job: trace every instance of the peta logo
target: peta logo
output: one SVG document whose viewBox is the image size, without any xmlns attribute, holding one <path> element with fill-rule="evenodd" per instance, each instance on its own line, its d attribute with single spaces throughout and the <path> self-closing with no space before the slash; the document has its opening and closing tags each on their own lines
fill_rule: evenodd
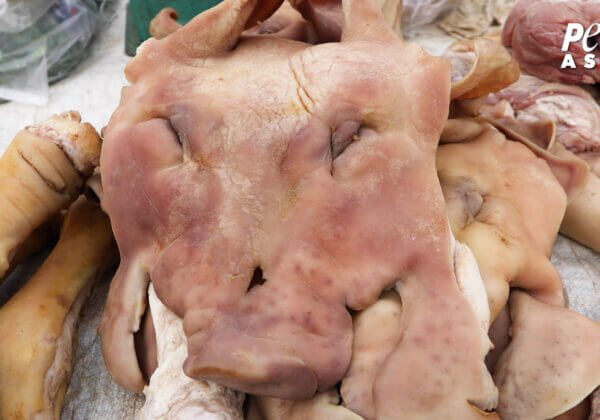
<svg viewBox="0 0 600 420">
<path fill-rule="evenodd" d="M 581 42 L 582 49 L 587 53 L 584 57 L 584 67 L 587 69 L 592 69 L 596 67 L 596 55 L 592 52 L 599 46 L 596 38 L 600 33 L 600 23 L 595 23 L 585 29 L 583 25 L 579 23 L 568 23 L 567 28 L 561 50 L 565 52 L 569 51 L 571 44 Z M 561 65 L 561 69 L 571 68 L 576 70 L 577 66 L 571 53 L 566 53 Z"/>
</svg>

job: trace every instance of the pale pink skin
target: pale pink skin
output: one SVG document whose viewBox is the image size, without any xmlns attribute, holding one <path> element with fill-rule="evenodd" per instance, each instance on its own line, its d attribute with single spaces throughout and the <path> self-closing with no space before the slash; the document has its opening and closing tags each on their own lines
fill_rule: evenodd
<svg viewBox="0 0 600 420">
<path fill-rule="evenodd" d="M 512 341 L 495 366 L 494 379 L 500 390 L 498 409 L 501 418 L 514 419 L 543 419 L 555 417 L 577 405 L 595 390 L 600 384 L 600 353 L 597 346 L 600 341 L 600 323 L 599 323 L 569 309 L 543 303 L 520 291 L 513 291 L 510 301 L 511 331 Z"/>
<path fill-rule="evenodd" d="M 525 72 L 549 81 L 557 81 L 574 84 L 581 83 L 593 84 L 600 81 L 600 56 L 596 57 L 597 66 L 593 69 L 584 69 L 584 56 L 588 53 L 582 49 L 582 42 L 572 42 L 568 52 L 572 54 L 577 65 L 577 69 L 560 69 L 566 52 L 561 51 L 567 24 L 572 22 L 581 23 L 586 29 L 600 18 L 600 3 L 596 1 L 567 0 L 563 1 L 551 0 L 522 0 L 515 5 L 504 26 L 502 40 L 505 46 L 512 49 L 513 54 Z M 600 55 L 597 48 L 592 53 Z"/>
<path fill-rule="evenodd" d="M 164 39 L 148 41 L 126 70 L 130 82 L 107 130 L 101 158 L 105 199 L 123 260 L 112 285 L 101 328 L 105 358 L 117 381 L 135 390 L 144 386 L 131 340 L 149 276 L 161 301 L 183 319 L 190 346 L 185 372 L 194 378 L 211 380 L 246 392 L 300 400 L 335 385 L 346 372 L 352 349 L 352 320 L 347 308 L 359 310 L 373 303 L 384 289 L 399 281 L 404 302 L 403 335 L 374 386 L 382 416 L 402 410 L 409 415 L 443 405 L 448 394 L 466 411 L 476 412 L 466 401 L 481 400 L 487 373 L 480 352 L 481 340 L 476 318 L 454 278 L 449 225 L 435 167 L 436 146 L 449 109 L 450 69 L 447 61 L 426 55 L 418 46 L 405 44 L 386 25 L 372 0 L 344 0 L 345 28 L 341 43 L 315 45 L 272 37 L 237 38 L 255 1 L 229 0 Z M 248 290 L 255 268 L 261 266 L 267 282 Z M 440 347 L 454 358 L 440 357 Z"/>
</svg>

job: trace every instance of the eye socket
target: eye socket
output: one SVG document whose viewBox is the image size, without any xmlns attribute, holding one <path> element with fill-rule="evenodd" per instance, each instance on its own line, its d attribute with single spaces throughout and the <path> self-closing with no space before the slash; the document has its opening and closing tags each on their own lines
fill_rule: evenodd
<svg viewBox="0 0 600 420">
<path fill-rule="evenodd" d="M 247 291 L 248 292 L 253 288 L 257 286 L 263 285 L 266 281 L 266 280 L 263 276 L 263 271 L 261 267 L 260 266 L 255 268 L 252 278 Z"/>
<path fill-rule="evenodd" d="M 177 117 L 173 117 L 166 119 L 171 129 L 175 134 L 177 139 L 177 141 L 183 148 L 184 144 L 183 143 L 181 134 L 177 126 Z"/>
<path fill-rule="evenodd" d="M 331 142 L 331 148 L 332 160 L 336 159 L 346 148 L 352 141 L 356 139 L 360 130 L 361 126 L 357 121 L 345 121 L 332 133 Z"/>
<path fill-rule="evenodd" d="M 258 34 L 263 35 L 268 35 L 275 34 L 281 31 L 285 28 L 284 24 L 274 19 L 269 19 L 271 20 L 266 21 L 259 26 L 258 30 Z"/>
</svg>

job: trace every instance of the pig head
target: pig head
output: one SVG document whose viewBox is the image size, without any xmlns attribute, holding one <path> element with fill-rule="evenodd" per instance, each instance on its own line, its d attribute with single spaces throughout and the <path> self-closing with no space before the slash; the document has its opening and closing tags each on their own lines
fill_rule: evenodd
<svg viewBox="0 0 600 420">
<path fill-rule="evenodd" d="M 460 388 L 462 401 L 481 401 L 490 383 L 481 359 L 481 335 L 475 314 L 460 291 L 454 274 L 452 240 L 435 166 L 436 145 L 448 114 L 450 91 L 450 65 L 444 60 L 429 56 L 416 45 L 406 44 L 387 26 L 374 0 L 343 0 L 343 32 L 341 42 L 316 45 L 275 37 L 240 35 L 250 21 L 264 19 L 275 7 L 262 0 L 227 0 L 165 38 L 146 41 L 125 71 L 131 86 L 124 88 L 121 104 L 109 123 L 101 159 L 104 198 L 123 260 L 114 279 L 100 328 L 107 367 L 120 384 L 139 391 L 144 384 L 135 353 L 133 337 L 144 311 L 147 286 L 151 280 L 158 298 L 184 320 L 189 355 L 183 369 L 192 378 L 208 379 L 244 392 L 299 400 L 334 386 L 347 370 L 352 350 L 352 319 L 348 309 L 361 310 L 372 304 L 384 290 L 398 284 L 407 307 L 403 316 L 404 337 L 394 350 L 395 360 L 411 359 L 412 370 L 406 378 L 433 378 L 439 353 L 423 340 L 438 330 L 461 338 L 449 341 L 449 351 L 457 354 Z M 431 382 L 429 403 L 435 405 L 444 392 Z M 403 379 L 388 368 L 387 384 Z"/>
</svg>

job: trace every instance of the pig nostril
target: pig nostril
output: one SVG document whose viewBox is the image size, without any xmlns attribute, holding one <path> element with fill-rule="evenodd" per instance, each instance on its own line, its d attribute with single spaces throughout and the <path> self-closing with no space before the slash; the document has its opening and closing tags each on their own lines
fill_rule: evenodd
<svg viewBox="0 0 600 420">
<path fill-rule="evenodd" d="M 248 293 L 253 287 L 263 285 L 266 281 L 266 280 L 263 276 L 263 271 L 261 267 L 256 267 L 253 274 L 251 281 L 248 288 Z"/>
<path fill-rule="evenodd" d="M 338 382 L 336 386 L 337 392 L 337 396 L 338 394 L 339 398 L 336 405 L 339 406 L 343 406 L 344 404 L 344 402 L 341 391 L 342 382 Z"/>
</svg>

